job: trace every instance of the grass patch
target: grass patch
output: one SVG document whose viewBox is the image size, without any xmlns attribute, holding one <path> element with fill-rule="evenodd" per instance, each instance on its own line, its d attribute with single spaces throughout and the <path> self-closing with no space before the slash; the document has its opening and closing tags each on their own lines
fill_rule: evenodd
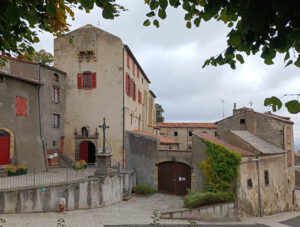
<svg viewBox="0 0 300 227">
<path fill-rule="evenodd" d="M 139 184 L 137 185 L 134 187 L 133 186 L 132 192 L 138 194 L 138 195 L 142 195 L 146 196 L 151 195 L 157 192 L 156 190 L 146 185 Z"/>
<path fill-rule="evenodd" d="M 184 207 L 187 208 L 194 208 L 206 205 L 210 205 L 215 204 L 229 202 L 235 201 L 235 198 L 233 194 L 228 192 L 215 192 L 217 193 L 211 192 L 189 192 L 184 198 Z"/>
</svg>

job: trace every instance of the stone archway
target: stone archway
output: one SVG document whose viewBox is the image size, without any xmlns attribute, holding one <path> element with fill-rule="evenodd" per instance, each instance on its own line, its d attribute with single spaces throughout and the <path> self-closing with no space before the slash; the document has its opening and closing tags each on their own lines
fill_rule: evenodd
<svg viewBox="0 0 300 227">
<path fill-rule="evenodd" d="M 96 150 L 95 146 L 92 142 L 88 141 L 83 141 L 79 146 L 79 158 L 80 160 L 84 160 L 87 162 L 85 163 L 94 164 L 96 160 Z"/>
<path fill-rule="evenodd" d="M 2 153 L 3 155 L 2 159 L 3 158 L 2 162 L 0 159 L 0 166 L 3 165 L 8 165 L 12 163 L 14 159 L 14 147 L 15 149 L 14 142 L 14 133 L 10 130 L 6 128 L 2 127 L 0 127 L 0 131 L 2 136 L 2 138 L 0 142 L 0 152 L 4 152 Z M 8 157 L 5 157 L 3 156 L 7 156 Z M 2 151 L 1 149 L 2 147 Z"/>
</svg>

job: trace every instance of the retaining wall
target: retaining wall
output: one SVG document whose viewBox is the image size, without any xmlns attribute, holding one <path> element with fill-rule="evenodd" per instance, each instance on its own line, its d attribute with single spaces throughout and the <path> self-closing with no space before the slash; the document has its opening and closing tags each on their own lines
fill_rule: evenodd
<svg viewBox="0 0 300 227">
<path fill-rule="evenodd" d="M 161 213 L 161 218 L 170 219 L 182 219 L 191 220 L 212 221 L 220 221 L 237 220 L 237 216 L 236 207 L 234 203 L 222 203 L 224 204 L 219 204 L 207 206 L 191 209 L 186 209 Z"/>
<path fill-rule="evenodd" d="M 58 184 L 40 187 L 33 187 L 7 190 L 5 191 L 0 191 L 0 213 L 19 213 L 42 212 L 59 212 L 59 202 L 60 198 L 65 198 L 66 202 L 66 210 L 72 210 L 94 208 L 106 206 L 122 201 L 124 193 L 126 194 L 131 191 L 132 187 L 135 185 L 135 172 L 130 172 L 132 173 L 123 174 L 116 176 L 104 178 L 106 179 L 94 178 L 86 179 L 66 184 Z"/>
</svg>

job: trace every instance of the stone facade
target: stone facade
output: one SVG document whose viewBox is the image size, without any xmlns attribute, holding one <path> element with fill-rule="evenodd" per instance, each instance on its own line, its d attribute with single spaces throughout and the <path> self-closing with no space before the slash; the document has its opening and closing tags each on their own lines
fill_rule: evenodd
<svg viewBox="0 0 300 227">
<path fill-rule="evenodd" d="M 169 123 L 161 123 L 156 126 L 159 127 L 159 131 L 160 135 L 165 137 L 176 141 L 180 143 L 179 148 L 181 150 L 191 150 L 192 148 L 192 133 L 194 132 L 207 133 L 213 135 L 217 134 L 216 133 L 216 125 L 213 123 L 171 123 L 167 122 Z"/>
<path fill-rule="evenodd" d="M 60 151 L 60 140 L 64 135 L 64 124 L 65 102 L 64 83 L 66 74 L 58 69 L 45 65 L 34 62 L 30 62 L 9 57 L 5 57 L 5 65 L 0 70 L 3 79 L 0 85 L 0 92 L 3 92 L 0 99 L 0 111 L 3 111 L 2 116 L 8 116 L 0 119 L 0 127 L 10 135 L 10 164 L 22 164 L 29 168 L 44 167 L 47 162 L 47 152 Z M 53 128 L 52 114 L 60 114 L 61 127 Z M 57 102 L 53 102 L 52 90 L 55 85 L 56 88 L 60 87 L 60 95 L 57 100 Z M 17 113 L 20 105 L 24 108 L 24 113 Z M 54 75 L 56 75 L 59 81 L 54 80 Z M 21 103 L 16 99 L 22 99 Z"/>
<path fill-rule="evenodd" d="M 153 130 L 147 125 L 150 125 L 149 116 L 154 107 L 149 89 L 149 80 L 128 46 L 124 45 L 120 38 L 91 25 L 87 25 L 69 33 L 64 37 L 57 38 L 54 42 L 54 62 L 55 66 L 67 72 L 68 76 L 66 82 L 66 103 L 65 146 L 64 152 L 74 160 L 80 159 L 75 153 L 78 142 L 74 136 L 75 130 L 80 135 L 84 127 L 89 132 L 94 132 L 99 126 L 101 119 L 106 118 L 107 124 L 111 127 L 106 132 L 106 137 L 108 141 L 109 149 L 113 154 L 113 160 L 122 163 L 121 167 L 125 167 L 125 159 L 124 138 L 125 130 L 141 129 L 146 130 Z M 102 133 L 100 133 L 99 139 L 94 145 L 97 151 L 102 148 Z M 72 36 L 73 42 L 68 41 Z M 152 120 L 151 124 L 156 124 Z"/>
</svg>

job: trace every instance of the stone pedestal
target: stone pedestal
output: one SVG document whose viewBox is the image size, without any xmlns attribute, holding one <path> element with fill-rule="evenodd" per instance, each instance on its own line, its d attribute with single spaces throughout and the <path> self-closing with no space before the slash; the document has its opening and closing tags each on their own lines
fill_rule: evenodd
<svg viewBox="0 0 300 227">
<path fill-rule="evenodd" d="M 111 154 L 103 153 L 98 153 L 96 156 L 96 166 L 95 177 L 99 177 L 104 178 L 108 176 L 110 176 L 114 173 L 112 172 L 111 159 L 112 155 Z"/>
</svg>

